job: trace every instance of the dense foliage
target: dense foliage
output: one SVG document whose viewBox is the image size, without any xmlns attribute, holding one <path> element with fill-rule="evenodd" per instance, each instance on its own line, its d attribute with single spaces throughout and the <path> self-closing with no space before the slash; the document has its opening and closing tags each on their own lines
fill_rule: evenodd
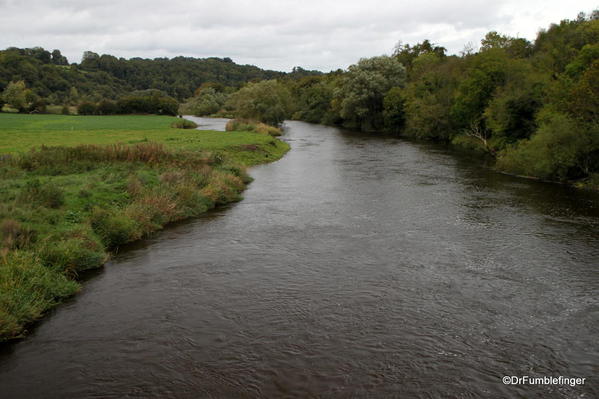
<svg viewBox="0 0 599 399">
<path fill-rule="evenodd" d="M 368 131 L 389 132 L 422 139 L 450 142 L 460 147 L 488 154 L 496 159 L 498 168 L 506 172 L 559 181 L 586 179 L 598 181 L 599 170 L 599 12 L 590 15 L 580 14 L 576 20 L 564 20 L 540 32 L 534 43 L 493 32 L 486 34 L 477 53 L 468 47 L 458 56 L 448 56 L 443 48 L 426 41 L 413 46 L 398 44 L 392 57 L 376 57 L 362 60 L 345 71 L 336 71 L 325 75 L 286 80 L 295 101 L 293 117 L 305 121 L 339 125 Z"/>
<path fill-rule="evenodd" d="M 284 121 L 290 114 L 292 110 L 292 100 L 291 95 L 286 86 L 275 80 L 268 80 L 255 83 L 250 83 L 238 91 L 231 95 L 228 101 L 230 107 L 235 110 L 236 116 L 247 119 L 258 120 L 273 125 L 277 125 Z"/>
<path fill-rule="evenodd" d="M 129 60 L 86 52 L 81 63 L 69 65 L 57 49 L 51 53 L 41 48 L 0 50 L 0 102 L 20 112 L 43 112 L 48 104 L 79 105 L 79 113 L 102 115 L 120 113 L 176 113 L 174 100 L 186 100 L 178 111 L 190 114 L 233 116 L 277 125 L 287 118 L 337 125 L 366 131 L 391 133 L 422 139 L 450 142 L 460 147 L 487 154 L 496 159 L 497 168 L 507 172 L 552 180 L 599 180 L 599 11 L 587 15 L 581 13 L 576 20 L 564 20 L 540 32 L 534 42 L 490 32 L 483 39 L 477 52 L 469 45 L 458 55 L 447 55 L 445 49 L 426 40 L 414 45 L 398 43 L 392 55 L 363 59 L 347 69 L 323 74 L 298 68 L 287 74 L 234 64 L 230 59 L 202 59 L 184 58 L 146 60 L 137 58 Z"/>
<path fill-rule="evenodd" d="M 196 90 L 195 95 L 181 106 L 181 113 L 186 115 L 205 116 L 211 115 L 221 111 L 227 101 L 229 93 L 225 92 L 224 86 L 211 83 L 204 84 Z"/>
<path fill-rule="evenodd" d="M 118 101 L 104 100 L 98 103 L 86 102 L 81 103 L 78 107 L 78 115 L 104 115 L 127 114 L 145 114 L 168 115 L 177 115 L 179 106 L 178 102 L 173 98 L 158 90 L 145 90 L 143 91 L 137 91 L 125 96 L 121 97 Z"/>
<path fill-rule="evenodd" d="M 0 92 L 4 91 L 11 82 L 21 81 L 38 96 L 45 98 L 50 104 L 77 104 L 82 101 L 98 102 L 104 99 L 114 100 L 135 90 L 157 89 L 180 101 L 192 97 L 197 88 L 208 82 L 237 88 L 249 81 L 255 81 L 284 77 L 286 73 L 261 69 L 255 66 L 235 64 L 230 58 L 207 58 L 203 59 L 184 57 L 147 59 L 135 58 L 129 60 L 104 54 L 100 55 L 90 51 L 85 52 L 80 63 L 69 64 L 59 50 L 49 51 L 38 47 L 28 49 L 10 48 L 0 51 Z M 299 77 L 318 73 L 300 68 L 295 68 L 288 76 Z"/>
</svg>

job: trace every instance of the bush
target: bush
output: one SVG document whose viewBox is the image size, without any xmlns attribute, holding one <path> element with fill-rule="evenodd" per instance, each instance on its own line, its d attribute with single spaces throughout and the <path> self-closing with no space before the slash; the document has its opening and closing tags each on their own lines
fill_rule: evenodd
<svg viewBox="0 0 599 399">
<path fill-rule="evenodd" d="M 199 126 L 194 122 L 186 119 L 178 119 L 178 120 L 172 123 L 171 126 L 172 128 L 189 129 L 195 129 Z"/>
<path fill-rule="evenodd" d="M 100 243 L 87 235 L 75 235 L 77 236 L 64 239 L 53 237 L 40 250 L 40 256 L 44 264 L 62 273 L 73 275 L 80 271 L 101 267 L 107 258 Z"/>
<path fill-rule="evenodd" d="M 173 98 L 154 91 L 148 94 L 131 95 L 123 97 L 117 101 L 118 112 L 121 114 L 133 114 L 138 113 L 147 114 L 170 115 L 177 115 L 179 107 L 178 102 Z"/>
<path fill-rule="evenodd" d="M 182 209 L 182 216 L 189 217 L 198 215 L 210 209 L 213 205 L 212 201 L 201 195 L 199 187 L 191 181 L 183 182 L 174 186 L 173 190 L 175 194 L 176 200 L 180 209 Z"/>
<path fill-rule="evenodd" d="M 46 101 L 42 98 L 37 97 L 29 106 L 27 110 L 28 110 L 29 113 L 46 113 L 47 111 L 47 106 Z"/>
<path fill-rule="evenodd" d="M 136 225 L 135 221 L 123 214 L 114 214 L 106 210 L 99 208 L 94 208 L 90 216 L 90 223 L 93 230 L 100 238 L 103 244 L 108 248 L 113 248 L 132 240 L 135 236 Z"/>
<path fill-rule="evenodd" d="M 112 115 L 117 114 L 119 113 L 119 109 L 117 105 L 114 101 L 106 100 L 102 100 L 97 106 L 97 114 L 102 115 Z"/>
<path fill-rule="evenodd" d="M 236 116 L 243 118 L 259 120 L 269 124 L 278 125 L 291 115 L 292 111 L 292 106 L 291 95 L 287 87 L 275 80 L 266 80 L 256 83 L 250 83 L 230 96 L 227 105 L 233 109 Z"/>
<path fill-rule="evenodd" d="M 125 209 L 124 214 L 129 218 L 134 221 L 137 227 L 134 238 L 135 240 L 159 229 L 167 223 L 181 219 L 184 215 L 184 212 L 178 208 L 176 200 L 168 193 L 158 192 L 148 192 L 142 197 L 136 200 Z"/>
<path fill-rule="evenodd" d="M 180 110 L 181 114 L 189 114 L 197 116 L 203 116 L 215 114 L 223 107 L 227 98 L 227 95 L 218 91 L 211 87 L 205 87 L 198 89 L 199 92 L 192 98 L 188 99 L 186 103 L 182 104 Z"/>
<path fill-rule="evenodd" d="M 252 131 L 252 133 L 255 129 L 256 122 L 251 122 L 247 120 L 239 119 L 232 119 L 226 123 L 225 130 L 228 131 Z"/>
<path fill-rule="evenodd" d="M 271 136 L 281 136 L 282 134 L 282 129 L 277 127 L 268 125 L 264 123 L 258 123 L 255 128 L 255 132 L 263 134 L 267 134 Z"/>
<path fill-rule="evenodd" d="M 540 127 L 530 140 L 523 140 L 516 146 L 509 148 L 501 153 L 497 162 L 497 168 L 511 173 L 561 181 L 585 177 L 599 169 L 599 132 L 596 127 L 588 127 L 562 114 L 547 112 L 543 112 L 540 118 Z"/>
<path fill-rule="evenodd" d="M 88 102 L 84 102 L 78 105 L 77 112 L 80 115 L 95 115 L 97 112 L 97 107 L 94 103 Z"/>
<path fill-rule="evenodd" d="M 268 134 L 272 136 L 278 136 L 282 135 L 282 129 L 274 126 L 268 125 L 264 123 L 250 120 L 242 119 L 234 119 L 227 122 L 225 129 L 227 131 L 247 131 L 259 133 L 264 134 Z"/>
</svg>

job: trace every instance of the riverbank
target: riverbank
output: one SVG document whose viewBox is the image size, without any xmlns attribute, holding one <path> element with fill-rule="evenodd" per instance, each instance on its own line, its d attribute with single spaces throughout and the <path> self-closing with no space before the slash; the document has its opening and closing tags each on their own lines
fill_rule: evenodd
<svg viewBox="0 0 599 399">
<path fill-rule="evenodd" d="M 240 200 L 242 192 L 251 179 L 246 172 L 246 167 L 280 159 L 289 148 L 288 144 L 267 135 L 247 132 L 223 132 L 175 129 L 169 127 L 177 118 L 149 116 L 75 117 L 52 115 L 0 115 L 0 216 L 0 341 L 23 336 L 27 325 L 81 289 L 76 277 L 80 271 L 103 266 L 111 251 L 122 244 L 140 239 L 172 222 L 196 216 L 216 206 Z"/>
</svg>

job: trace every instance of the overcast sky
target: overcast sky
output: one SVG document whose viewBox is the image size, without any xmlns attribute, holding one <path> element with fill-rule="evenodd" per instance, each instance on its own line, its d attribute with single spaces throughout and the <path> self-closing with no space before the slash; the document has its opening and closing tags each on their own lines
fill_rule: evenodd
<svg viewBox="0 0 599 399">
<path fill-rule="evenodd" d="M 263 68 L 287 71 L 295 66 L 326 71 L 346 67 L 361 58 L 390 53 L 398 41 L 412 44 L 428 39 L 447 48 L 450 53 L 458 53 L 468 41 L 477 46 L 486 32 L 493 30 L 533 40 L 539 29 L 565 18 L 574 19 L 580 11 L 589 12 L 598 7 L 599 0 L 496 0 L 492 1 L 460 0 L 445 1 L 439 0 L 369 0 L 355 1 L 305 0 L 301 1 L 233 0 L 0 0 L 0 48 L 41 46 L 49 50 L 57 48 L 72 62 L 79 62 L 84 50 L 124 57 L 173 57 L 179 55 L 198 57 L 230 57 L 237 63 L 258 65 Z"/>
</svg>

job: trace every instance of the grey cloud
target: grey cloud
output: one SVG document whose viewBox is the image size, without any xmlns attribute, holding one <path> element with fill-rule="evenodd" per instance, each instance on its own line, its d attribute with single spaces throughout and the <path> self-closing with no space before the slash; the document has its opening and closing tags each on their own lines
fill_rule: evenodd
<svg viewBox="0 0 599 399">
<path fill-rule="evenodd" d="M 593 9 L 592 0 L 582 0 L 577 6 L 566 6 L 556 0 L 534 0 L 525 2 L 514 0 L 483 1 L 475 0 L 424 0 L 417 2 L 379 0 L 359 1 L 306 0 L 302 1 L 242 0 L 208 0 L 194 1 L 172 0 L 98 0 L 94 1 L 78 0 L 0 0 L 0 48 L 11 46 L 40 46 L 50 49 L 59 48 L 72 61 L 78 61 L 85 49 L 122 57 L 171 57 L 179 55 L 202 57 L 214 56 L 229 57 L 240 63 L 252 63 L 265 68 L 288 70 L 294 66 L 326 70 L 343 68 L 363 57 L 390 53 L 397 42 L 414 43 L 428 38 L 456 53 L 469 41 L 477 44 L 487 31 L 496 30 L 515 35 L 520 34 L 532 39 L 538 28 L 567 17 L 572 18 L 579 11 Z"/>
</svg>

